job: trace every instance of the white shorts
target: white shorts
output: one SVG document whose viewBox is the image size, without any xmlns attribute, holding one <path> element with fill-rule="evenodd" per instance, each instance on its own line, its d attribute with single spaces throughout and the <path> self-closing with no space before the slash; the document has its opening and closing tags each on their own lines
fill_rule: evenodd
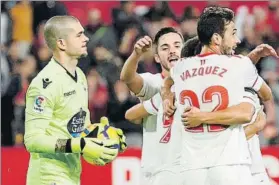
<svg viewBox="0 0 279 185">
<path fill-rule="evenodd" d="M 143 185 L 181 185 L 180 178 L 179 179 L 180 174 L 174 172 L 168 171 L 162 171 L 155 174 L 148 179 L 146 177 L 144 180 L 144 184 L 140 184 Z"/>
<path fill-rule="evenodd" d="M 182 184 L 185 185 L 254 185 L 250 169 L 251 168 L 247 165 L 229 165 L 225 166 L 219 166 L 208 168 L 192 170 L 185 171 L 180 174 L 180 176 L 182 180 Z"/>
<path fill-rule="evenodd" d="M 271 183 L 268 176 L 266 172 L 264 172 L 260 173 L 252 174 L 253 182 L 254 180 L 254 185 L 271 185 Z"/>
</svg>

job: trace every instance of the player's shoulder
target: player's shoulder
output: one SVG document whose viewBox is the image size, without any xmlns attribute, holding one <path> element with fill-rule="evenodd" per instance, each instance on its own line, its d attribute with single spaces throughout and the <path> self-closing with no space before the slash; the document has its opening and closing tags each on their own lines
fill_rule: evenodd
<svg viewBox="0 0 279 185">
<path fill-rule="evenodd" d="M 143 78 L 147 80 L 155 80 L 156 81 L 161 80 L 165 77 L 160 73 L 158 73 L 154 74 L 149 72 L 144 72 L 146 73 L 140 73 L 139 75 Z"/>
<path fill-rule="evenodd" d="M 249 57 L 242 55 L 223 55 L 223 56 L 228 58 L 232 60 L 233 61 L 247 62 L 250 63 L 252 62 Z"/>
<path fill-rule="evenodd" d="M 41 92 L 46 92 L 54 90 L 52 89 L 57 89 L 60 85 L 58 82 L 59 76 L 54 69 L 52 65 L 54 65 L 53 64 L 49 62 L 37 75 L 32 81 L 30 85 L 29 86 L 29 90 L 33 89 L 34 90 Z"/>
</svg>

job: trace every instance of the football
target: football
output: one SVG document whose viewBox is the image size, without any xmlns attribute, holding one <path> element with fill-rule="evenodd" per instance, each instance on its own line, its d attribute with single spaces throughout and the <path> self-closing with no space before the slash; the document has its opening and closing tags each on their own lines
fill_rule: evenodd
<svg viewBox="0 0 279 185">
<path fill-rule="evenodd" d="M 101 140 L 110 139 L 114 139 L 118 141 L 118 144 L 111 146 L 111 148 L 115 148 L 119 149 L 120 148 L 119 141 L 119 136 L 117 133 L 116 128 L 109 125 L 108 122 L 107 118 L 101 118 L 101 123 L 96 124 L 92 124 L 88 127 L 84 129 L 85 130 L 81 133 L 81 137 L 86 137 L 97 138 Z M 86 156 L 82 155 L 85 161 L 93 165 L 95 164 L 93 160 L 92 162 L 92 159 Z"/>
</svg>

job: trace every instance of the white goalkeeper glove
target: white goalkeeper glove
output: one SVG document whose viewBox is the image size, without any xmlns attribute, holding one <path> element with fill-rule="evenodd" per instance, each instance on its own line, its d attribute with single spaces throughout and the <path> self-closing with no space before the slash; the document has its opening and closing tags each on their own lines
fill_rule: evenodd
<svg viewBox="0 0 279 185">
<path fill-rule="evenodd" d="M 118 149 L 112 147 L 117 144 L 117 141 L 111 140 L 101 140 L 94 138 L 71 138 L 73 139 L 69 139 L 66 146 L 66 151 L 67 149 L 69 150 L 73 153 L 81 153 L 83 156 L 91 158 L 93 162 L 94 160 L 94 164 L 99 165 L 104 165 L 109 161 L 111 161 L 115 159 L 118 153 Z"/>
</svg>

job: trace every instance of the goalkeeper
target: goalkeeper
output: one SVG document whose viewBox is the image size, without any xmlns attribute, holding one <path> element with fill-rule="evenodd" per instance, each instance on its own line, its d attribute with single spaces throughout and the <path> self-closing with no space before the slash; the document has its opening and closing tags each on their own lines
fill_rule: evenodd
<svg viewBox="0 0 279 185">
<path fill-rule="evenodd" d="M 99 140 L 95 138 L 81 138 L 80 134 L 85 128 L 91 124 L 88 107 L 88 91 L 86 78 L 82 71 L 77 67 L 78 59 L 87 55 L 87 46 L 88 39 L 84 34 L 84 30 L 80 23 L 75 17 L 69 16 L 55 16 L 48 20 L 44 29 L 44 34 L 47 45 L 53 52 L 53 56 L 48 64 L 32 81 L 28 89 L 26 97 L 26 113 L 24 143 L 27 149 L 30 153 L 30 158 L 27 176 L 27 185 L 80 185 L 80 180 L 81 168 L 80 155 L 83 154 L 90 158 L 98 165 L 105 165 L 105 162 L 111 162 L 117 155 L 118 149 L 109 147 L 119 143 L 119 141 L 109 140 Z M 120 144 L 122 151 L 126 147 L 123 134 L 119 133 Z"/>
</svg>

